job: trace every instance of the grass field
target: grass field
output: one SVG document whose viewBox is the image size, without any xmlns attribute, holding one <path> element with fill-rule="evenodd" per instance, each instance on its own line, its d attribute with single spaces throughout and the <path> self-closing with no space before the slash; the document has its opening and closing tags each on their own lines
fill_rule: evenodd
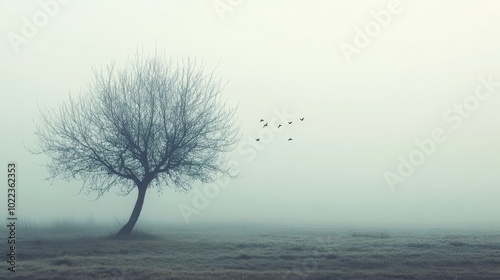
<svg viewBox="0 0 500 280">
<path fill-rule="evenodd" d="M 48 227 L 31 226 L 18 228 L 16 233 L 17 259 L 15 274 L 6 270 L 7 265 L 4 261 L 0 279 L 500 279 L 500 231 L 496 230 L 406 229 L 378 229 L 347 227 L 306 227 L 239 225 L 206 225 L 190 226 L 172 225 L 165 227 L 146 226 L 125 240 L 109 239 L 110 235 L 114 229 L 74 224 L 67 222 Z"/>
</svg>

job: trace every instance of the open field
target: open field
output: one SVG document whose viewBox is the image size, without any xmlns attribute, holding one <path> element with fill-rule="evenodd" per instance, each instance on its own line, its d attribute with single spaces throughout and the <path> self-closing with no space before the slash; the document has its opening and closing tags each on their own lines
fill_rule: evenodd
<svg viewBox="0 0 500 280">
<path fill-rule="evenodd" d="M 19 228 L 17 232 L 17 264 L 15 273 L 8 272 L 4 261 L 0 279 L 451 279 L 500 279 L 500 230 L 477 230 L 473 231 L 436 229 L 388 229 L 317 227 L 271 227 L 246 225 L 194 226 L 145 227 L 126 240 L 108 239 L 113 230 L 79 225 L 62 224 L 49 228 Z"/>
</svg>

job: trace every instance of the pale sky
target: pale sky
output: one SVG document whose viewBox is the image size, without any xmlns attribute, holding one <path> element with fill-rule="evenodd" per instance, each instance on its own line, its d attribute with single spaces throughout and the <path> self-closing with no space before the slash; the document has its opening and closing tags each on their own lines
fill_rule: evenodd
<svg viewBox="0 0 500 280">
<path fill-rule="evenodd" d="M 14 160 L 18 165 L 18 216 L 33 219 L 85 218 L 91 216 L 98 220 L 129 219 L 137 194 L 119 198 L 114 189 L 96 202 L 93 196 L 77 195 L 83 182 L 56 180 L 52 183 L 42 180 L 49 174 L 42 165 L 48 158 L 30 154 L 24 146 L 34 146 L 35 124 L 40 116 L 37 106 L 52 108 L 72 95 L 79 95 L 91 80 L 91 67 L 113 62 L 122 64 L 139 49 L 150 53 L 159 50 L 169 56 L 192 56 L 204 61 L 209 69 L 218 65 L 218 72 L 228 83 L 223 94 L 233 106 L 238 106 L 238 121 L 242 126 L 242 141 L 232 156 L 241 168 L 241 179 L 204 187 L 219 190 L 200 205 L 199 195 L 207 192 L 199 184 L 191 193 L 182 194 L 166 187 L 160 197 L 153 189 L 147 194 L 140 220 L 186 223 L 179 206 L 196 210 L 188 218 L 191 224 L 215 221 L 308 224 L 431 225 L 498 226 L 500 209 L 500 92 L 498 64 L 500 60 L 500 5 L 498 1 L 371 1 L 300 1 L 296 0 L 254 1 L 173 1 L 23 1 L 7 0 L 0 3 L 0 40 L 2 98 L 0 123 L 2 139 L 0 157 L 5 167 L 0 176 L 6 181 L 6 163 Z M 440 143 L 428 144 L 428 154 L 414 142 L 432 138 L 436 130 L 441 132 Z M 261 128 L 260 118 L 284 124 L 283 128 Z M 401 158 L 414 169 L 411 175 L 399 173 Z M 392 187 L 385 177 L 389 173 L 399 178 Z M 0 206 L 6 208 L 6 191 L 0 200 Z M 281 118 L 292 119 L 293 125 L 285 124 Z"/>
</svg>

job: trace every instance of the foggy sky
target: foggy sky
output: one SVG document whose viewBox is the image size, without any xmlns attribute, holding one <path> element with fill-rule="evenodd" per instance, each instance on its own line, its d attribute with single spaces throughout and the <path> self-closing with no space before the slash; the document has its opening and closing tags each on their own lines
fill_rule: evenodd
<svg viewBox="0 0 500 280">
<path fill-rule="evenodd" d="M 220 182 L 204 187 L 198 184 L 193 192 L 181 195 L 166 187 L 160 197 L 155 190 L 148 191 L 140 221 L 185 222 L 179 206 L 197 210 L 189 218 L 191 224 L 211 221 L 316 224 L 431 225 L 498 226 L 500 187 L 500 93 L 498 64 L 500 60 L 500 21 L 497 1 L 483 1 L 479 4 L 472 1 L 283 1 L 77 1 L 9 1 L 0 3 L 0 34 L 2 102 L 0 124 L 2 131 L 0 157 L 4 164 L 14 160 L 19 166 L 18 213 L 20 217 L 49 220 L 68 217 L 78 219 L 92 216 L 98 220 L 128 219 L 136 199 L 134 191 L 129 197 L 118 197 L 114 189 L 96 202 L 93 196 L 77 195 L 83 182 L 56 180 L 52 183 L 42 180 L 49 175 L 42 165 L 49 158 L 30 154 L 24 146 L 33 147 L 35 126 L 40 115 L 37 108 L 52 108 L 72 95 L 81 94 L 91 79 L 91 68 L 113 62 L 122 64 L 139 49 L 152 54 L 157 49 L 169 56 L 192 56 L 204 61 L 208 69 L 218 66 L 218 72 L 228 83 L 223 94 L 232 106 L 238 106 L 238 121 L 242 126 L 242 141 L 231 156 L 241 169 L 241 179 Z M 424 158 L 406 178 L 399 173 L 402 162 L 423 154 Z M 44 12 L 48 20 L 27 38 L 22 34 L 27 21 L 44 21 Z M 259 118 L 282 123 L 289 118 L 294 124 L 263 131 Z M 417 144 L 432 138 L 435 130 L 441 131 L 441 142 L 428 146 L 428 155 Z M 388 172 L 404 179 L 391 187 L 386 178 Z M 217 191 L 204 201 L 198 198 L 208 190 Z M 0 206 L 5 207 L 6 197 L 4 193 Z M 0 175 L 6 179 L 6 166 Z"/>
</svg>

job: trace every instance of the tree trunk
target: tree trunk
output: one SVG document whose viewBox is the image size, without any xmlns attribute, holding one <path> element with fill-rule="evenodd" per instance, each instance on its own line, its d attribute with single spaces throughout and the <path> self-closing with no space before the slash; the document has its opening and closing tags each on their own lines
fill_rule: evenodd
<svg viewBox="0 0 500 280">
<path fill-rule="evenodd" d="M 129 220 L 120 230 L 116 235 L 116 237 L 120 237 L 127 236 L 131 232 L 135 225 L 139 217 L 143 204 L 147 187 L 147 185 L 143 187 L 142 186 L 138 186 L 138 197 L 131 215 Z"/>
</svg>

